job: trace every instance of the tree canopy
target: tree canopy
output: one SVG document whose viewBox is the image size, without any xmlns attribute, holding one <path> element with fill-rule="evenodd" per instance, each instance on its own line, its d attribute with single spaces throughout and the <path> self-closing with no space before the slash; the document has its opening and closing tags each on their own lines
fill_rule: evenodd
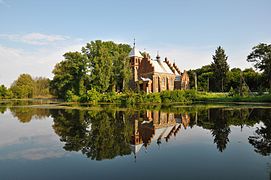
<svg viewBox="0 0 271 180">
<path fill-rule="evenodd" d="M 248 62 L 252 62 L 254 63 L 254 67 L 259 70 L 262 71 L 266 81 L 269 83 L 269 88 L 271 88 L 271 44 L 268 45 L 268 44 L 261 43 L 251 49 L 254 50 L 247 56 L 247 60 Z"/>
<path fill-rule="evenodd" d="M 46 97 L 44 96 L 48 97 L 49 95 L 49 81 L 51 81 L 47 78 L 42 77 L 38 77 L 32 78 L 32 76 L 28 74 L 21 74 L 18 78 L 18 79 L 14 81 L 9 90 L 7 90 L 6 97 L 7 98 L 25 98 L 42 97 L 40 96 Z"/>
<path fill-rule="evenodd" d="M 130 75 L 129 61 L 128 54 L 131 49 L 130 45 L 124 44 L 117 44 L 111 41 L 107 41 L 95 40 L 97 41 L 92 41 L 82 48 L 82 52 L 69 52 L 64 55 L 64 60 L 57 64 L 56 65 L 53 71 L 54 77 L 50 84 L 51 92 L 55 95 L 60 98 L 65 98 L 71 95 L 81 96 L 87 93 L 88 90 L 92 90 L 94 89 L 101 93 L 105 92 L 109 92 L 119 90 L 123 90 L 128 82 Z"/>
<path fill-rule="evenodd" d="M 226 55 L 224 49 L 220 46 L 216 49 L 215 54 L 214 56 L 213 54 L 213 59 L 214 61 L 211 65 L 214 76 L 214 77 L 216 81 L 215 85 L 216 89 L 216 90 L 220 91 L 219 90 L 223 92 L 224 90 L 224 85 L 226 77 L 226 75 L 229 70 L 229 66 L 227 62 L 228 57 Z"/>
<path fill-rule="evenodd" d="M 16 98 L 31 98 L 33 97 L 34 85 L 34 81 L 31 76 L 32 75 L 26 74 L 21 74 L 18 78 L 18 79 L 14 81 L 10 88 Z"/>
</svg>

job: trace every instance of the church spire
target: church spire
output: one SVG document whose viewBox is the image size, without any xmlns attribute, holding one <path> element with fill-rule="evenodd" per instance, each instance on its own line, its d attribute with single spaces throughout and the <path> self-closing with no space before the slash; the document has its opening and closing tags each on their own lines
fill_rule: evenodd
<svg viewBox="0 0 271 180">
<path fill-rule="evenodd" d="M 156 59 L 159 60 L 160 60 L 159 51 L 157 51 L 157 54 Z"/>
<path fill-rule="evenodd" d="M 143 57 L 140 53 L 136 48 L 136 45 L 135 40 L 136 40 L 134 37 L 133 47 L 129 54 L 129 57 L 136 57 L 143 58 Z"/>
</svg>

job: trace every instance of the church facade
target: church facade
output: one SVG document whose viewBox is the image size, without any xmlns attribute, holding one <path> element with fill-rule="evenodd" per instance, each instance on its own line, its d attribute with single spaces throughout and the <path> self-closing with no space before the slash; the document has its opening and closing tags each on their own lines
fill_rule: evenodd
<svg viewBox="0 0 271 180">
<path fill-rule="evenodd" d="M 130 82 L 130 89 L 139 89 L 148 93 L 156 92 L 160 92 L 166 90 L 185 89 L 189 89 L 189 77 L 186 71 L 181 72 L 179 68 L 175 63 L 171 63 L 166 57 L 163 62 L 158 54 L 155 60 L 151 59 L 150 55 L 146 53 L 141 54 L 136 48 L 134 43 L 134 46 L 129 54 L 130 61 L 130 65 L 132 76 Z"/>
</svg>

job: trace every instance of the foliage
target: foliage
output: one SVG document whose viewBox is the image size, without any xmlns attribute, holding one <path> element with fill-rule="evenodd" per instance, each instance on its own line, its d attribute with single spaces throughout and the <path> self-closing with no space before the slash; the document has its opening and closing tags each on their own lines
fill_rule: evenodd
<svg viewBox="0 0 271 180">
<path fill-rule="evenodd" d="M 6 97 L 8 89 L 7 91 L 7 89 L 4 85 L 0 85 L 0 99 L 4 99 Z"/>
<path fill-rule="evenodd" d="M 87 57 L 79 52 L 69 52 L 64 54 L 64 60 L 57 64 L 56 65 L 53 71 L 54 77 L 52 81 L 50 83 L 50 89 L 51 93 L 59 98 L 61 98 L 65 99 L 66 95 L 68 91 L 72 91 L 73 94 L 78 95 L 78 96 L 83 94 L 85 90 L 85 85 L 87 82 L 87 61 L 88 63 Z"/>
<path fill-rule="evenodd" d="M 96 89 L 90 89 L 92 90 L 88 90 L 87 93 L 82 96 L 80 100 L 82 102 L 87 102 L 95 104 L 100 100 L 102 95 L 98 92 L 97 93 Z"/>
<path fill-rule="evenodd" d="M 76 102 L 80 100 L 79 96 L 75 95 L 71 90 L 68 90 L 66 94 L 65 100 L 68 102 Z"/>
<path fill-rule="evenodd" d="M 37 78 L 33 78 L 34 82 L 33 97 L 46 97 L 50 96 L 49 90 L 49 86 L 50 80 L 48 78 L 40 77 L 35 77 Z"/>
<path fill-rule="evenodd" d="M 213 58 L 214 62 L 213 61 L 211 65 L 212 69 L 212 70 L 214 77 L 216 84 L 215 82 L 214 90 L 219 91 L 224 91 L 224 86 L 226 79 L 226 75 L 229 70 L 229 66 L 227 62 L 228 57 L 226 55 L 224 49 L 220 46 L 216 49 L 215 54 L 214 56 L 213 54 Z"/>
<path fill-rule="evenodd" d="M 131 49 L 129 45 L 123 44 L 117 44 L 111 41 L 104 42 L 99 40 L 95 41 L 92 41 L 82 48 L 82 52 L 69 52 L 63 55 L 65 59 L 56 65 L 53 71 L 54 77 L 50 84 L 50 88 L 52 93 L 59 98 L 66 99 L 68 90 L 77 96 L 82 97 L 83 101 L 89 97 L 87 96 L 93 96 L 87 91 L 94 89 L 98 92 L 102 93 L 116 91 L 120 91 L 124 90 L 126 84 L 127 84 L 130 77 L 130 72 L 128 54 Z M 69 96 L 71 94 L 69 91 Z"/>
<path fill-rule="evenodd" d="M 213 74 L 212 70 L 211 65 L 204 65 L 206 66 L 202 66 L 202 67 L 195 70 L 192 70 L 188 71 L 188 73 L 190 81 L 190 86 L 191 88 L 195 88 L 195 73 L 197 77 L 197 89 L 200 91 L 208 91 L 213 89 L 210 89 L 212 86 L 211 82 L 213 78 Z"/>
<path fill-rule="evenodd" d="M 95 88 L 97 91 L 102 92 L 120 90 L 124 89 L 125 84 L 127 84 L 130 77 L 130 73 L 128 53 L 129 53 L 131 49 L 129 45 L 125 44 L 117 44 L 111 41 L 106 41 L 104 42 L 100 40 L 95 40 L 97 41 L 92 41 L 82 48 L 82 53 L 86 55 L 89 61 L 90 77 L 90 88 Z"/>
<path fill-rule="evenodd" d="M 229 96 L 231 97 L 235 95 L 235 91 L 234 91 L 233 87 L 231 87 L 229 92 L 228 95 Z"/>
<path fill-rule="evenodd" d="M 254 50 L 247 56 L 247 60 L 248 62 L 252 62 L 254 63 L 254 67 L 258 69 L 263 72 L 263 74 L 265 81 L 269 83 L 269 88 L 271 88 L 271 44 L 268 45 L 268 44 L 261 43 L 251 49 Z"/>
<path fill-rule="evenodd" d="M 4 98 L 8 99 L 12 98 L 16 98 L 20 99 L 25 98 L 44 97 L 48 97 L 50 96 L 49 89 L 49 84 L 50 80 L 48 78 L 40 77 L 32 78 L 31 75 L 27 74 L 21 74 L 18 78 L 18 79 L 14 81 L 10 88 L 11 89 L 6 89 Z M 0 96 L 1 99 L 1 95 Z"/>
<path fill-rule="evenodd" d="M 34 81 L 30 75 L 28 74 L 21 74 L 16 81 L 14 81 L 10 88 L 15 98 L 31 98 L 33 97 L 34 87 Z"/>
</svg>

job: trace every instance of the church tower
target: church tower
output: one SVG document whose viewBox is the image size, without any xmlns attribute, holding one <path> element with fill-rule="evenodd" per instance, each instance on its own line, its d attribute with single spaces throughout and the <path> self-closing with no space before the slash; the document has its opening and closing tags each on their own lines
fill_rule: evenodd
<svg viewBox="0 0 271 180">
<path fill-rule="evenodd" d="M 135 44 L 135 40 L 134 39 L 134 44 L 132 49 L 129 54 L 130 61 L 131 73 L 132 73 L 131 82 L 132 87 L 136 88 L 136 83 L 139 79 L 139 68 L 141 61 L 143 57 L 140 53 L 136 48 Z"/>
</svg>

